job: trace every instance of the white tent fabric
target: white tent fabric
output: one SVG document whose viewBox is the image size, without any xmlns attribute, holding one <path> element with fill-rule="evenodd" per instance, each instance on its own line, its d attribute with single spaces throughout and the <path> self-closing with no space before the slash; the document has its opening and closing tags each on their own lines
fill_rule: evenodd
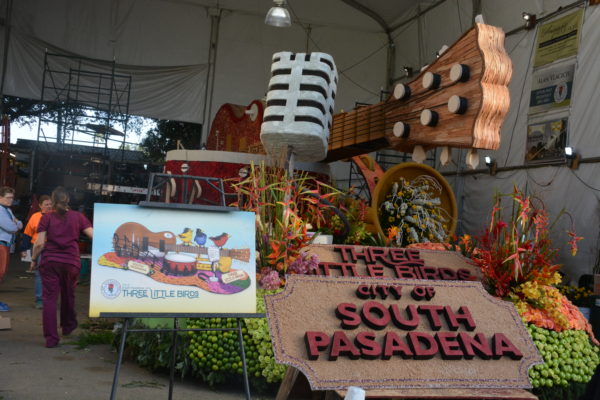
<svg viewBox="0 0 600 400">
<path fill-rule="evenodd" d="M 44 51 L 116 62 L 116 73 L 133 75 L 129 112 L 136 115 L 209 124 L 219 107 L 224 103 L 247 104 L 265 94 L 270 73 L 271 55 L 279 51 L 320 51 L 332 54 L 342 69 L 351 66 L 373 50 L 386 44 L 386 36 L 373 20 L 341 2 L 320 2 L 316 0 L 297 2 L 299 16 L 305 22 L 285 30 L 264 25 L 264 15 L 272 3 L 268 1 L 138 0 L 12 0 L 10 39 L 4 90 L 5 94 L 36 99 L 41 97 Z M 385 48 L 339 78 L 346 89 L 337 100 L 339 110 L 353 107 L 355 101 L 368 102 L 378 100 L 380 90 L 385 84 L 386 53 Z M 211 23 L 214 15 L 220 15 L 215 51 L 214 85 L 207 78 L 211 37 Z M 208 116 L 203 116 L 204 100 L 211 97 Z M 5 10 L 8 0 L 1 0 L 0 10 Z M 111 64 L 105 63 L 104 72 L 110 72 Z"/>
<path fill-rule="evenodd" d="M 436 57 L 435 53 L 442 45 L 454 42 L 472 23 L 474 0 L 419 1 L 355 0 L 380 15 L 379 22 L 350 6 L 351 1 L 333 0 L 287 0 L 295 21 L 291 28 L 282 29 L 265 26 L 263 22 L 266 11 L 273 3 L 267 0 L 12 0 L 11 27 L 4 92 L 11 95 L 40 98 L 44 50 L 117 62 L 117 72 L 132 75 L 130 114 L 210 124 L 212 117 L 223 103 L 247 104 L 265 94 L 272 54 L 279 51 L 319 51 L 332 54 L 340 73 L 335 112 L 351 109 L 355 101 L 369 103 L 378 102 L 380 89 L 385 88 L 388 37 L 392 37 L 395 45 L 393 78 L 402 78 L 404 65 L 416 70 Z M 584 162 L 575 172 L 562 165 L 498 173 L 494 178 L 486 174 L 447 176 L 458 198 L 462 231 L 477 234 L 486 224 L 494 192 L 509 193 L 514 185 L 542 198 L 551 214 L 555 216 L 564 208 L 571 214 L 578 235 L 585 237 L 577 257 L 570 257 L 565 246 L 561 252 L 561 260 L 571 280 L 590 271 L 598 254 L 600 168 L 597 162 Z M 600 69 L 594 64 L 600 56 L 600 6 L 590 6 L 585 13 L 569 119 L 569 141 L 584 158 L 598 157 L 600 116 L 596 111 L 600 95 L 596 88 L 600 82 Z M 511 108 L 503 127 L 501 148 L 495 152 L 481 152 L 495 157 L 500 167 L 518 167 L 524 164 L 531 77 L 531 66 L 536 30 L 519 32 L 507 38 L 506 47 L 512 59 L 514 72 L 510 86 Z M 524 24 L 520 14 L 525 11 L 537 14 L 538 19 L 570 4 L 574 0 L 481 0 L 482 13 L 486 22 L 509 31 Z M 556 228 L 556 245 L 564 243 L 564 231 L 570 227 L 570 218 L 562 218 Z M 454 158 L 463 171 L 465 151 L 454 150 Z M 211 38 L 211 24 L 219 18 L 218 35 Z M 347 166 L 334 166 L 341 178 L 347 178 Z M 0 0 L 0 10 L 5 10 L 9 0 Z M 452 174 L 456 166 L 439 168 Z M 213 66 L 210 56 L 212 49 L 216 52 Z M 392 28 L 388 36 L 381 24 Z M 411 20 L 432 5 L 436 7 Z M 2 27 L 2 39 L 8 30 Z"/>
<path fill-rule="evenodd" d="M 576 280 L 580 275 L 590 273 L 598 256 L 600 217 L 600 166 L 597 162 L 581 163 L 578 170 L 572 170 L 564 166 L 548 166 L 539 168 L 502 172 L 494 176 L 483 174 L 449 177 L 462 208 L 460 217 L 463 231 L 475 234 L 485 227 L 488 221 L 494 193 L 510 193 L 514 185 L 543 201 L 552 219 L 558 216 L 563 210 L 567 212 L 558 221 L 553 231 L 554 245 L 560 248 L 560 262 L 564 264 L 563 270 L 571 280 Z M 590 7 L 585 14 L 575 76 L 568 131 L 568 143 L 576 148 L 584 159 L 599 156 L 600 138 L 596 133 L 600 120 L 600 115 L 597 111 L 600 94 L 596 89 L 600 81 L 600 71 L 595 62 L 600 56 L 600 48 L 596 45 L 600 39 L 600 7 Z M 508 38 L 505 44 L 513 62 L 514 74 L 510 85 L 511 99 L 511 108 L 502 130 L 502 141 L 500 149 L 494 152 L 481 152 L 480 156 L 489 155 L 497 161 L 499 167 L 523 166 L 524 162 L 531 80 L 532 59 L 534 52 L 536 30 L 521 32 Z M 580 242 L 577 256 L 571 257 L 566 232 L 573 227 L 584 240 Z M 483 3 L 485 20 L 492 23 L 506 7 L 496 8 L 496 2 L 488 1 Z M 516 22 L 520 17 L 520 12 L 511 18 Z M 439 168 L 444 171 L 455 170 L 455 168 Z M 464 150 L 461 161 L 464 166 Z M 455 158 L 460 153 L 454 150 Z M 523 6 L 512 10 L 523 10 Z M 545 11 L 555 11 L 554 7 Z"/>
</svg>

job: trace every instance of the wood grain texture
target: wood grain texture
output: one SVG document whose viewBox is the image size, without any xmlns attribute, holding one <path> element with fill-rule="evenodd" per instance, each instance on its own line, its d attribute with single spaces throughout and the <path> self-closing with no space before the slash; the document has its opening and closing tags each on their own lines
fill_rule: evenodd
<svg viewBox="0 0 600 400">
<path fill-rule="evenodd" d="M 414 80 L 407 84 L 411 91 L 411 96 L 405 100 L 399 100 L 392 97 L 385 101 L 374 105 L 362 107 L 349 112 L 338 114 L 334 116 L 326 161 L 333 161 L 385 148 L 409 152 L 418 144 L 427 148 L 438 146 L 487 149 L 496 150 L 500 144 L 500 129 L 508 111 L 510 100 L 508 86 L 512 73 L 511 61 L 504 48 L 504 34 L 501 29 L 483 24 L 478 24 L 467 32 L 432 64 L 420 73 Z M 448 111 L 447 102 L 453 94 L 467 99 L 468 105 L 465 114 L 454 114 Z M 451 66 L 458 63 L 469 66 L 469 79 L 465 81 L 451 82 L 450 75 Z M 431 90 L 422 88 L 422 78 L 428 71 L 441 76 L 441 84 L 439 88 Z M 425 109 L 430 109 L 438 113 L 440 122 L 435 126 L 423 126 L 420 122 L 420 114 Z M 400 121 L 410 125 L 410 135 L 406 138 L 399 138 L 393 135 L 393 125 Z"/>
</svg>

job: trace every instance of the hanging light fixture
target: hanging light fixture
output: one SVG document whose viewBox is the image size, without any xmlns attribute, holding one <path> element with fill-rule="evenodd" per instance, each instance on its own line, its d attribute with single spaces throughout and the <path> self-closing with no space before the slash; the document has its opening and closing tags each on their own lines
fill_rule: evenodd
<svg viewBox="0 0 600 400">
<path fill-rule="evenodd" d="M 534 28 L 536 24 L 537 20 L 536 16 L 537 15 L 526 12 L 522 12 L 522 17 L 525 22 L 525 29 L 529 30 Z"/>
<path fill-rule="evenodd" d="M 265 24 L 277 27 L 287 27 L 291 26 L 291 18 L 289 12 L 285 7 L 285 0 L 274 0 L 275 6 L 271 7 L 268 12 L 265 19 Z"/>
</svg>

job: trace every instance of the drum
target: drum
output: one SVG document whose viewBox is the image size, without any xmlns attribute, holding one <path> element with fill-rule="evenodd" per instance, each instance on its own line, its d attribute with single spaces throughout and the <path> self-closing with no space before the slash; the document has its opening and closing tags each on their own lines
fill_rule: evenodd
<svg viewBox="0 0 600 400">
<path fill-rule="evenodd" d="M 188 276 L 196 274 L 196 260 L 194 256 L 185 254 L 177 253 L 168 253 L 164 260 L 162 272 L 166 274 L 180 276 Z"/>
</svg>

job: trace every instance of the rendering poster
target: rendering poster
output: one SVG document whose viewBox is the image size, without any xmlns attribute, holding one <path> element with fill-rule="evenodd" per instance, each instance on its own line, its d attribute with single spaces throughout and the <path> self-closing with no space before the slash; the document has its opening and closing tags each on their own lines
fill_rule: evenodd
<svg viewBox="0 0 600 400">
<path fill-rule="evenodd" d="M 568 118 L 556 118 L 528 125 L 525 163 L 532 163 L 553 162 L 564 158 L 564 148 L 566 144 L 567 136 L 567 132 Z"/>
<path fill-rule="evenodd" d="M 147 208 L 134 205 L 108 204 L 95 204 L 94 217 L 94 237 L 92 255 L 92 273 L 90 287 L 90 317 L 99 317 L 103 313 L 120 313 L 136 315 L 151 314 L 177 315 L 203 313 L 256 313 L 255 250 L 255 213 L 238 211 L 218 212 Z"/>
</svg>

